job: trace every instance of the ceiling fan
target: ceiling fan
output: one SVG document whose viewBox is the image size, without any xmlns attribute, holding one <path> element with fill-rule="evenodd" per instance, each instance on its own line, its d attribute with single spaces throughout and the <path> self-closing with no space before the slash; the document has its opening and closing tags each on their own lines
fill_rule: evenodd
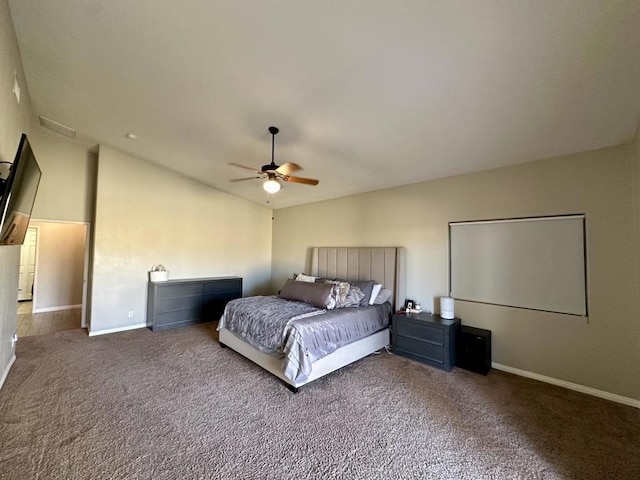
<svg viewBox="0 0 640 480">
<path fill-rule="evenodd" d="M 289 162 L 279 165 L 275 164 L 274 158 L 275 136 L 279 131 L 278 127 L 271 126 L 268 129 L 272 136 L 272 156 L 271 163 L 264 165 L 258 170 L 254 168 L 231 162 L 230 165 L 253 171 L 257 176 L 234 179 L 229 181 L 235 182 L 256 179 L 267 178 L 262 187 L 269 193 L 275 193 L 279 191 L 281 187 L 280 181 L 305 184 L 315 186 L 320 182 L 316 179 L 293 176 L 290 174 L 303 169 L 299 165 Z"/>
</svg>

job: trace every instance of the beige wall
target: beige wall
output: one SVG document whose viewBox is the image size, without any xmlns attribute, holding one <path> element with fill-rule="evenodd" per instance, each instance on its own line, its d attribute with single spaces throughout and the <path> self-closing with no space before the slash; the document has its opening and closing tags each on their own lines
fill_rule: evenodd
<svg viewBox="0 0 640 480">
<path fill-rule="evenodd" d="M 59 221 L 82 222 L 90 222 L 92 217 L 97 161 L 97 154 L 93 152 L 78 140 L 70 139 L 40 127 L 34 120 L 29 136 L 35 156 L 42 171 L 42 176 L 32 214 L 33 218 Z"/>
<path fill-rule="evenodd" d="M 44 222 L 31 220 L 30 227 L 38 227 L 38 238 L 35 291 L 35 295 L 33 307 L 34 312 L 45 309 L 80 305 L 82 301 L 84 264 L 85 258 L 85 244 L 87 225 L 83 224 Z"/>
<path fill-rule="evenodd" d="M 101 144 L 99 154 L 93 260 L 93 274 L 91 316 L 91 333 L 145 323 L 147 279 L 150 268 L 155 264 L 165 264 L 172 279 L 235 275 L 243 277 L 244 295 L 260 294 L 268 291 L 271 273 L 271 209 L 237 198 Z M 134 319 L 127 318 L 128 311 L 134 311 Z"/>
<path fill-rule="evenodd" d="M 634 225 L 635 230 L 634 241 L 636 247 L 634 251 L 635 256 L 636 274 L 634 292 L 635 297 L 640 297 L 640 207 L 640 121 L 636 132 L 632 162 L 634 169 L 634 193 L 633 197 Z M 631 357 L 631 363 L 637 366 L 637 371 L 640 371 L 640 334 L 635 337 L 635 358 Z M 640 314 L 635 311 L 635 323 L 640 325 Z M 640 304 L 640 298 L 636 299 Z M 635 376 L 640 378 L 640 375 Z"/>
<path fill-rule="evenodd" d="M 10 16 L 7 0 L 0 0 L 0 161 L 13 161 L 19 143 L 21 132 L 28 132 L 29 120 L 30 102 L 15 34 Z M 1 383 L 14 355 L 14 350 L 11 346 L 11 338 L 16 330 L 18 282 L 20 246 L 0 246 L 0 383 Z M 14 78 L 15 71 L 22 89 L 21 103 L 19 105 L 12 93 Z"/>
<path fill-rule="evenodd" d="M 308 269 L 308 248 L 314 246 L 404 246 L 407 250 L 407 296 L 421 301 L 424 307 L 438 310 L 438 298 L 448 292 L 448 222 L 454 221 L 578 213 L 587 214 L 588 274 L 590 309 L 589 323 L 583 318 L 462 302 L 456 302 L 455 311 L 465 324 L 490 329 L 493 335 L 493 361 L 506 366 L 640 400 L 640 377 L 638 373 L 638 340 L 640 336 L 640 308 L 637 301 L 638 247 L 634 242 L 634 228 L 638 222 L 633 203 L 633 193 L 639 191 L 631 173 L 638 159 L 631 146 L 590 152 L 479 173 L 449 178 L 275 211 L 273 242 L 273 290 L 277 290 L 291 273 Z"/>
</svg>

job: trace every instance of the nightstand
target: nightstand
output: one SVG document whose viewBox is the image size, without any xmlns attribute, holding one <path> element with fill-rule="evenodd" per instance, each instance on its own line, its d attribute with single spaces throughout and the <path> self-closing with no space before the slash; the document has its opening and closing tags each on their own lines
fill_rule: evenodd
<svg viewBox="0 0 640 480">
<path fill-rule="evenodd" d="M 392 319 L 392 348 L 394 353 L 444 370 L 449 371 L 454 367 L 456 355 L 456 333 L 460 326 L 460 318 L 444 319 L 437 315 L 426 313 L 411 313 L 409 314 L 393 314 Z"/>
</svg>

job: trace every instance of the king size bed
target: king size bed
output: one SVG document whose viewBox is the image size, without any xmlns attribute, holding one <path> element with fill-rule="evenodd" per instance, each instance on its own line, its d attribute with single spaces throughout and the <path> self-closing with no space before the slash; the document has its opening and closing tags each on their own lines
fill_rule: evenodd
<svg viewBox="0 0 640 480">
<path fill-rule="evenodd" d="M 404 280 L 405 256 L 403 247 L 316 247 L 311 250 L 311 266 L 308 275 L 301 274 L 287 281 L 278 295 L 237 299 L 229 302 L 218 325 L 220 345 L 234 350 L 279 378 L 291 391 L 384 348 L 389 344 L 389 322 L 391 313 L 404 300 Z"/>
</svg>

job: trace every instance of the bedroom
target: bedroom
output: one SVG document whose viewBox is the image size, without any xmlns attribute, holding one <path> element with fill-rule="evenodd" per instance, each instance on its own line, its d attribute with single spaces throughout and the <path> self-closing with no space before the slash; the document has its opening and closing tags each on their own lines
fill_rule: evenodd
<svg viewBox="0 0 640 480">
<path fill-rule="evenodd" d="M 455 220 L 585 212 L 589 219 L 589 273 L 591 312 L 588 325 L 582 318 L 568 318 L 512 309 L 456 304 L 456 314 L 467 323 L 492 330 L 495 340 L 493 362 L 511 369 L 591 389 L 637 407 L 640 400 L 638 373 L 640 345 L 640 305 L 637 296 L 640 267 L 640 142 L 636 131 L 638 116 L 637 87 L 628 102 L 635 110 L 635 120 L 619 145 L 562 155 L 526 157 L 521 164 L 387 188 L 380 188 L 343 197 L 272 210 L 264 201 L 251 202 L 185 177 L 109 145 L 67 140 L 40 127 L 24 82 L 21 103 L 17 106 L 12 90 L 14 70 L 23 79 L 21 55 L 15 35 L 3 34 L 1 46 L 2 104 L 14 107 L 0 111 L 0 153 L 3 160 L 12 158 L 19 133 L 26 130 L 33 140 L 44 175 L 33 218 L 95 223 L 95 251 L 91 303 L 91 331 L 102 332 L 139 326 L 144 323 L 146 274 L 151 265 L 164 263 L 174 278 L 235 274 L 244 277 L 245 295 L 276 292 L 293 272 L 307 268 L 308 248 L 320 245 L 401 245 L 407 249 L 407 296 L 420 299 L 426 308 L 435 306 L 435 299 L 447 292 L 447 222 Z M 12 355 L 8 347 L 13 330 L 10 293 L 3 291 L 0 298 L 1 322 L 0 370 L 5 374 Z M 3 283 L 6 275 L 11 277 L 12 251 L 0 249 Z M 2 1 L 2 32 L 12 31 L 8 2 Z M 280 119 L 261 113 L 258 119 L 263 128 Z M 448 137 L 453 144 L 458 140 L 453 130 Z M 295 129 L 297 118 L 279 126 L 289 125 Z M 378 165 L 361 174 L 367 177 Z M 592 129 L 605 129 L 605 125 L 594 125 Z M 322 226 L 332 224 L 330 232 Z"/>
</svg>

